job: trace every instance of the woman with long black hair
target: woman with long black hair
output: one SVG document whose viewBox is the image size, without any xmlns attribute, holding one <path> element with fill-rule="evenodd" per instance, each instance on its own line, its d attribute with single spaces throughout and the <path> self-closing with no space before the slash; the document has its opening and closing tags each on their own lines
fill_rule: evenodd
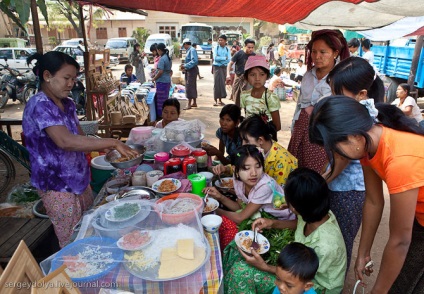
<svg viewBox="0 0 424 294">
<path fill-rule="evenodd" d="M 424 274 L 423 270 L 424 258 L 424 152 L 424 131 L 414 121 L 403 114 L 401 110 L 392 105 L 377 104 L 375 108 L 371 99 L 361 103 L 347 96 L 330 96 L 319 101 L 315 106 L 311 115 L 309 127 L 309 137 L 311 142 L 323 146 L 329 158 L 333 152 L 350 160 L 361 160 L 364 177 L 366 194 L 363 210 L 362 231 L 355 268 L 356 276 L 362 281 L 364 273 L 368 275 L 372 272 L 372 268 L 366 265 L 371 261 L 370 251 L 381 219 L 384 206 L 383 181 L 387 184 L 390 196 L 390 207 L 389 238 L 384 250 L 379 272 L 371 293 L 421 293 L 424 288 Z"/>
</svg>

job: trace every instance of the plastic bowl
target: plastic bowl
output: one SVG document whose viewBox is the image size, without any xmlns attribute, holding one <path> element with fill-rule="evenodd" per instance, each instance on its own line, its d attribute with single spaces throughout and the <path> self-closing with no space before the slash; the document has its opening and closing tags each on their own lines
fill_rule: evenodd
<svg viewBox="0 0 424 294">
<path fill-rule="evenodd" d="M 214 233 L 217 232 L 219 228 L 222 223 L 222 219 L 221 216 L 210 214 L 211 215 L 206 215 L 201 218 L 201 222 L 205 230 L 210 233 Z"/>
<path fill-rule="evenodd" d="M 161 218 L 164 223 L 171 224 L 188 223 L 195 218 L 195 214 L 196 212 L 199 216 L 202 212 L 204 203 L 202 198 L 197 195 L 189 193 L 176 193 L 164 197 L 160 199 L 155 202 L 155 210 Z M 178 214 L 171 214 L 163 213 L 159 210 L 158 205 L 166 200 L 174 200 L 177 198 L 188 198 L 193 199 L 196 203 L 195 211 L 190 211 Z"/>
<path fill-rule="evenodd" d="M 146 150 L 146 149 L 143 145 L 135 144 L 129 144 L 128 146 L 136 150 L 141 154 L 137 157 L 127 161 L 121 162 L 116 162 L 116 160 L 120 158 L 122 156 L 117 150 L 113 150 L 107 153 L 105 157 L 105 160 L 110 163 L 114 167 L 123 169 L 132 167 L 133 166 L 138 165 L 143 161 L 143 157 Z"/>
<path fill-rule="evenodd" d="M 219 203 L 216 199 L 209 197 L 207 198 L 207 202 L 204 207 L 203 213 L 204 215 L 213 213 L 218 207 L 219 209 Z"/>
<path fill-rule="evenodd" d="M 107 238 L 101 237 L 88 237 L 90 238 L 81 239 L 70 244 L 60 250 L 56 255 L 52 261 L 51 267 L 53 271 L 60 267 L 69 257 L 67 256 L 75 256 L 88 248 L 98 249 L 104 254 L 108 252 L 112 253 L 112 257 L 113 262 L 106 265 L 104 269 L 100 272 L 96 274 L 90 275 L 84 276 L 86 277 L 71 278 L 73 282 L 88 282 L 96 280 L 108 274 L 112 270 L 116 267 L 120 265 L 122 261 L 124 256 L 124 252 L 116 246 L 116 239 Z"/>
</svg>

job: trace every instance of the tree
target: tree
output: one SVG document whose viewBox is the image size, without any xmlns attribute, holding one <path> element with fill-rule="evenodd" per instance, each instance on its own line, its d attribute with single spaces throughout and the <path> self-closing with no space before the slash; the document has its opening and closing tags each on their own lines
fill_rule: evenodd
<svg viewBox="0 0 424 294">
<path fill-rule="evenodd" d="M 132 38 L 133 36 L 141 46 L 142 47 L 144 47 L 144 45 L 147 39 L 150 34 L 149 30 L 145 29 L 146 28 L 141 28 L 139 27 L 134 30 L 132 34 Z"/>
<path fill-rule="evenodd" d="M 55 28 L 62 30 L 70 24 L 77 33 L 78 37 L 81 38 L 83 37 L 82 28 L 85 22 L 81 22 L 81 17 L 79 8 L 79 4 L 76 2 L 69 2 L 65 0 L 61 0 L 57 1 L 49 1 L 47 5 L 51 21 L 51 22 L 55 22 Z M 94 21 L 99 19 L 105 14 L 104 10 L 99 8 L 94 10 L 94 12 L 91 6 L 88 11 L 84 17 L 84 21 L 89 20 L 91 26 Z"/>
<path fill-rule="evenodd" d="M 0 10 L 10 18 L 15 24 L 26 32 L 25 26 L 29 19 L 30 12 L 31 0 L 2 0 L 0 3 Z M 43 16 L 48 24 L 48 15 L 45 0 L 36 0 L 37 5 L 43 15 Z"/>
</svg>

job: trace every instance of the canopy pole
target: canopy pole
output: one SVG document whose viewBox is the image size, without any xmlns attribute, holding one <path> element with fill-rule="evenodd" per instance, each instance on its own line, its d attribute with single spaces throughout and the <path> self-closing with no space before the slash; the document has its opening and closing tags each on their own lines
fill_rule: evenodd
<svg viewBox="0 0 424 294">
<path fill-rule="evenodd" d="M 80 16 L 80 20 L 79 20 L 83 37 L 84 47 L 85 50 L 83 54 L 84 58 L 84 69 L 86 85 L 85 84 L 86 89 L 86 93 L 89 93 L 91 90 L 91 85 L 89 77 L 89 51 L 86 33 L 84 18 L 82 4 L 78 3 L 79 14 Z M 86 101 L 86 105 L 85 107 L 86 112 L 86 116 L 89 120 L 93 120 L 92 119 L 91 107 L 87 106 L 92 102 L 90 101 Z M 86 95 L 87 99 L 89 98 L 89 95 Z"/>
<path fill-rule="evenodd" d="M 35 39 L 36 46 L 36 50 L 39 54 L 43 54 L 42 38 L 39 21 L 38 15 L 37 6 L 36 0 L 31 0 L 31 5 L 30 3 L 31 10 L 31 14 L 33 22 L 33 27 Z"/>
<path fill-rule="evenodd" d="M 410 85 L 411 91 L 415 90 L 414 84 L 419 60 L 419 57 L 423 48 L 423 38 L 424 36 L 420 35 L 416 40 L 416 42 L 413 55 L 410 71 L 407 84 L 408 83 Z"/>
</svg>

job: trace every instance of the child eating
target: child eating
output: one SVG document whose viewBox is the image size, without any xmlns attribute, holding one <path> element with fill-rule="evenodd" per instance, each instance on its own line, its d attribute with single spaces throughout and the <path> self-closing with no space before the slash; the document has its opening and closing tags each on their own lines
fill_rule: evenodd
<svg viewBox="0 0 424 294">
<path fill-rule="evenodd" d="M 269 176 L 264 171 L 264 160 L 263 156 L 255 146 L 246 144 L 240 147 L 236 150 L 235 171 L 233 177 L 234 189 L 238 200 L 234 201 L 223 195 L 214 187 L 210 188 L 208 187 L 204 189 L 203 193 L 207 193 L 210 197 L 214 198 L 224 205 L 229 210 L 219 209 L 215 213 L 223 217 L 223 222 L 219 230 L 221 248 L 223 249 L 231 242 L 238 231 L 237 225 L 249 218 L 261 209 L 275 217 L 283 219 L 288 219 L 293 216 L 288 209 L 280 210 L 274 209 L 272 204 L 273 192 L 270 186 L 274 187 L 283 195 L 282 187 L 275 183 L 275 180 Z"/>
</svg>

